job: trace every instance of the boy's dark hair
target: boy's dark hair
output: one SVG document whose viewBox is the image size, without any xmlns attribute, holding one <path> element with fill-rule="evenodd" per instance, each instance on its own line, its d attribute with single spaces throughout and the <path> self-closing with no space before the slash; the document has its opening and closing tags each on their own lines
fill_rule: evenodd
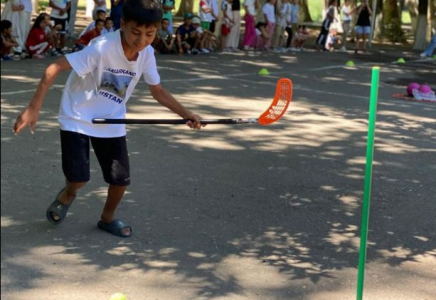
<svg viewBox="0 0 436 300">
<path fill-rule="evenodd" d="M 136 22 L 139 27 L 144 25 L 147 27 L 152 26 L 159 27 L 162 19 L 163 14 L 162 9 L 160 3 L 156 0 L 127 0 L 124 4 L 122 18 L 126 23 L 132 21 Z"/>
<path fill-rule="evenodd" d="M 12 27 L 12 23 L 8 20 L 2 20 L 0 24 L 0 29 L 3 34 L 3 30 L 4 31 Z"/>
<path fill-rule="evenodd" d="M 106 23 L 108 21 L 113 21 L 113 18 L 109 17 L 106 17 L 105 22 Z"/>
<path fill-rule="evenodd" d="M 32 29 L 36 28 L 40 28 L 41 26 L 41 22 L 45 21 L 45 16 L 39 15 L 35 20 L 33 25 L 32 28 Z"/>
<path fill-rule="evenodd" d="M 96 27 L 98 23 L 100 23 L 104 24 L 106 22 L 104 20 L 100 19 L 96 19 L 95 21 L 95 25 Z"/>
<path fill-rule="evenodd" d="M 100 9 L 96 11 L 96 15 L 98 15 L 100 13 L 104 13 L 106 15 L 107 14 L 106 10 Z"/>
<path fill-rule="evenodd" d="M 167 18 L 163 18 L 162 20 L 162 24 L 164 21 L 168 21 L 169 23 L 169 19 Z"/>
<path fill-rule="evenodd" d="M 45 18 L 48 16 L 51 16 L 47 13 L 43 12 L 44 13 L 40 13 L 39 16 L 41 16 Z"/>
</svg>

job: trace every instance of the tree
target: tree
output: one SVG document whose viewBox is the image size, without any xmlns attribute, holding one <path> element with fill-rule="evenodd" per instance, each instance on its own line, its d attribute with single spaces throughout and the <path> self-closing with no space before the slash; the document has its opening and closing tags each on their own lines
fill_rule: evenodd
<svg viewBox="0 0 436 300">
<path fill-rule="evenodd" d="M 178 12 L 175 14 L 178 16 L 182 16 L 186 13 L 193 13 L 194 8 L 194 4 L 195 0 L 181 0 L 181 3 Z"/>
<path fill-rule="evenodd" d="M 399 42 L 404 40 L 404 33 L 401 27 L 402 26 L 398 5 L 397 0 L 385 0 L 383 8 L 383 18 L 384 30 L 383 34 L 392 42 Z"/>
<path fill-rule="evenodd" d="M 430 39 L 431 29 L 431 22 L 429 22 L 430 18 L 427 17 L 430 16 L 430 6 L 431 2 L 428 0 L 419 0 L 418 11 L 419 13 L 415 35 L 415 41 L 412 49 L 419 50 L 423 50 L 427 47 L 427 43 Z"/>
<path fill-rule="evenodd" d="M 314 21 L 312 20 L 308 6 L 308 0 L 302 0 L 301 3 L 301 12 L 303 16 L 302 20 L 305 22 L 310 22 Z"/>
</svg>

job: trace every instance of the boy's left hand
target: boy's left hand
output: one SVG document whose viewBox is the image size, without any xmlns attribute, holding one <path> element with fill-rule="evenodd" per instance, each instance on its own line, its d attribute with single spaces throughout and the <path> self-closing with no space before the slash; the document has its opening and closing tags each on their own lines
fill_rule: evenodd
<svg viewBox="0 0 436 300">
<path fill-rule="evenodd" d="M 200 130 L 201 128 L 206 126 L 206 124 L 201 124 L 201 118 L 200 116 L 195 114 L 192 114 L 190 115 L 186 118 L 190 120 L 185 123 L 191 128 Z"/>
</svg>

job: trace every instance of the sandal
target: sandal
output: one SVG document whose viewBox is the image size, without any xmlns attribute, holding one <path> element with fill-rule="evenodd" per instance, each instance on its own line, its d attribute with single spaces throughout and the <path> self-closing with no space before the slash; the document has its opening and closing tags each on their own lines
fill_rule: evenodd
<svg viewBox="0 0 436 300">
<path fill-rule="evenodd" d="M 49 222 L 50 222 L 55 225 L 57 225 L 61 223 L 65 218 L 69 209 L 70 205 L 66 205 L 59 201 L 58 199 L 60 195 L 65 189 L 63 187 L 57 195 L 55 199 L 48 208 L 46 212 L 46 216 Z M 59 217 L 58 221 L 53 218 L 53 214 L 55 214 Z"/>
<path fill-rule="evenodd" d="M 98 223 L 98 228 L 102 230 L 106 231 L 116 236 L 122 237 L 125 238 L 129 237 L 132 235 L 132 231 L 131 227 L 122 222 L 121 220 L 116 219 L 109 223 L 106 223 L 100 220 Z M 129 228 L 131 233 L 127 235 L 123 234 L 123 229 L 126 229 L 124 228 Z"/>
</svg>

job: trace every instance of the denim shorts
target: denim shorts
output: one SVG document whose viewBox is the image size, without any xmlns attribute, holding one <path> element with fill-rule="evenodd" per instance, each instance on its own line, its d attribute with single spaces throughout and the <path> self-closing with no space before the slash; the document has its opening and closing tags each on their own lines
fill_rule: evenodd
<svg viewBox="0 0 436 300">
<path fill-rule="evenodd" d="M 371 30 L 371 27 L 369 26 L 356 26 L 355 29 L 356 34 L 370 34 Z"/>
</svg>

